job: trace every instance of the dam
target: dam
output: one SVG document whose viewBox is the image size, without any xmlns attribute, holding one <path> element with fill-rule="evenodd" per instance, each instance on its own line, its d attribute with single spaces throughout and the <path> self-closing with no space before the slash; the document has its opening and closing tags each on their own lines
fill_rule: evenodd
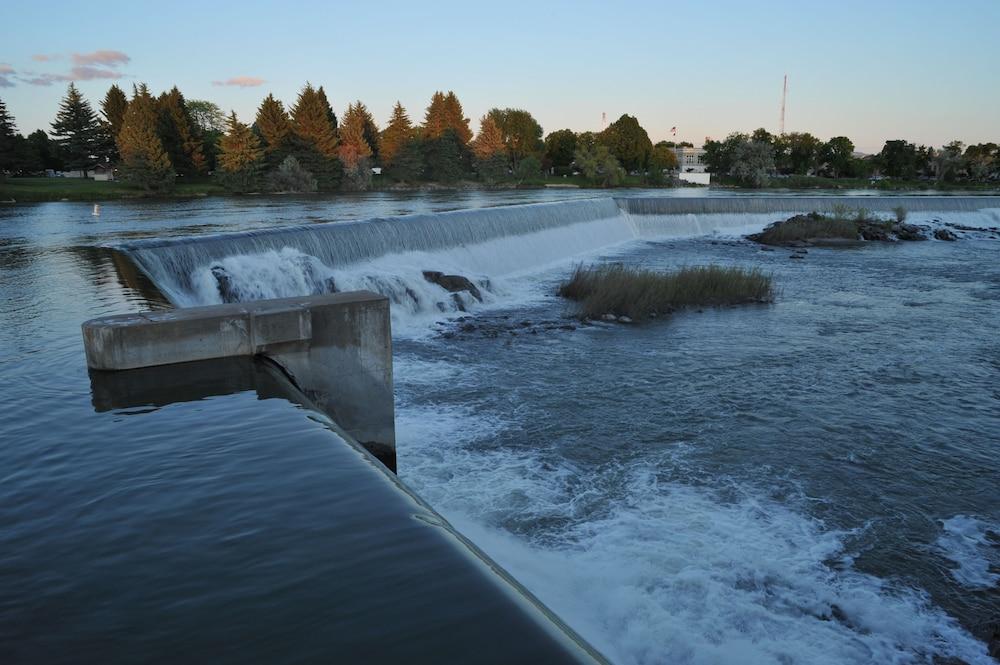
<svg viewBox="0 0 1000 665">
<path fill-rule="evenodd" d="M 205 236 L 142 240 L 116 245 L 113 251 L 142 274 L 176 308 L 142 315 L 122 315 L 89 322 L 84 326 L 89 366 L 98 370 L 93 386 L 119 396 L 134 393 L 136 381 L 124 378 L 135 372 L 160 372 L 159 390 L 170 384 L 174 393 L 190 391 L 190 374 L 215 374 L 212 363 L 266 358 L 284 392 L 330 420 L 348 447 L 372 456 L 393 472 L 396 468 L 390 321 L 405 324 L 440 316 L 455 316 L 504 301 L 506 277 L 526 274 L 637 241 L 704 236 L 728 237 L 753 231 L 790 214 L 814 211 L 885 215 L 902 206 L 916 223 L 950 222 L 987 232 L 1000 229 L 1000 200 L 996 197 L 786 197 L 709 199 L 599 198 L 320 224 Z M 484 584 L 485 598 L 513 598 L 514 604 L 500 610 L 503 622 L 519 622 L 525 654 L 549 653 L 546 662 L 602 662 L 604 657 L 523 586 L 399 482 L 373 484 L 376 503 L 411 502 L 428 516 L 427 540 L 443 551 L 425 556 L 466 572 L 468 589 Z M 427 279 L 428 270 L 463 275 L 477 286 L 478 298 L 466 291 L 457 294 Z M 396 532 L 395 517 L 366 515 L 367 508 L 355 517 Z M 373 485 L 372 472 L 356 470 L 352 484 Z M 342 309 L 353 302 L 374 308 L 369 316 Z M 118 262 L 120 275 L 135 280 L 132 270 Z M 411 595 L 395 600 L 404 616 Z M 124 390 L 105 387 L 124 381 L 132 387 Z M 442 591 L 433 588 L 426 593 L 443 598 Z M 179 375 L 170 368 L 189 367 Z M 226 330 L 247 331 L 233 337 Z"/>
</svg>

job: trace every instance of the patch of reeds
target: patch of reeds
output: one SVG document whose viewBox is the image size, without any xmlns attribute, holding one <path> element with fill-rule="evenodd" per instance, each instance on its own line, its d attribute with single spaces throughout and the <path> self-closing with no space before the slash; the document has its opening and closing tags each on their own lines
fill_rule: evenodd
<svg viewBox="0 0 1000 665">
<path fill-rule="evenodd" d="M 837 217 L 828 217 L 813 213 L 808 215 L 799 215 L 787 220 L 770 225 L 760 233 L 751 235 L 751 239 L 766 244 L 778 245 L 795 242 L 806 242 L 816 239 L 828 239 L 833 238 L 851 240 L 858 240 L 860 215 L 858 220 L 854 220 Z"/>
<path fill-rule="evenodd" d="M 636 321 L 663 315 L 682 308 L 732 305 L 773 301 L 774 293 L 771 276 L 755 268 L 724 267 L 712 265 L 703 267 L 687 267 L 669 273 L 618 264 L 608 264 L 596 266 L 578 266 L 571 277 L 559 286 L 558 295 L 579 303 L 578 316 L 585 319 L 598 319 L 610 313 L 618 317 L 626 316 Z"/>
</svg>

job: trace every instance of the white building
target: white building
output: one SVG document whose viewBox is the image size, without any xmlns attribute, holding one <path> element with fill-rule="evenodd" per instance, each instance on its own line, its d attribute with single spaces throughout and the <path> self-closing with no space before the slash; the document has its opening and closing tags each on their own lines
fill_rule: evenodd
<svg viewBox="0 0 1000 665">
<path fill-rule="evenodd" d="M 677 159 L 679 172 L 684 173 L 706 173 L 706 167 L 702 160 L 705 150 L 700 148 L 684 147 L 673 148 Z"/>
</svg>

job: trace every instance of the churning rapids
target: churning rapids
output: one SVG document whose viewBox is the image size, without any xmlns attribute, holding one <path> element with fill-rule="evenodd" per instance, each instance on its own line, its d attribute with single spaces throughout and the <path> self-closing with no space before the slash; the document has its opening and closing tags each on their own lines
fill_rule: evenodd
<svg viewBox="0 0 1000 665">
<path fill-rule="evenodd" d="M 163 240 L 143 240 L 117 245 L 177 307 L 359 288 L 385 293 L 393 302 L 400 477 L 613 661 L 621 663 L 991 663 L 987 645 L 1000 628 L 1000 264 L 1000 242 L 987 229 L 1000 226 L 1000 200 L 986 198 L 760 198 L 737 199 L 589 199 Z M 646 326 L 558 325 L 567 308 L 551 294 L 574 262 L 611 260 L 660 268 L 709 263 L 760 267 L 773 274 L 780 295 L 775 305 L 681 314 Z M 918 226 L 958 225 L 960 240 L 811 250 L 805 260 L 789 261 L 788 251 L 767 251 L 739 238 L 791 213 L 830 209 L 846 201 L 882 215 L 902 204 Z M 424 270 L 468 277 L 483 301 L 427 281 Z"/>
</svg>

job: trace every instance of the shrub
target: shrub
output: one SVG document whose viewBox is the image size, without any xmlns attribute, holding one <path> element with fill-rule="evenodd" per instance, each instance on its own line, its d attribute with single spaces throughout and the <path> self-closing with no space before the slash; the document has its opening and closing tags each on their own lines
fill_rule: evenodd
<svg viewBox="0 0 1000 665">
<path fill-rule="evenodd" d="M 905 222 L 908 214 L 907 210 L 903 206 L 898 206 L 892 209 L 895 216 L 897 222 L 901 224 Z"/>
<path fill-rule="evenodd" d="M 317 181 L 309 171 L 302 167 L 298 160 L 292 156 L 288 156 L 275 170 L 268 174 L 266 179 L 267 189 L 273 192 L 317 192 Z"/>
<path fill-rule="evenodd" d="M 758 269 L 712 266 L 683 268 L 670 274 L 619 264 L 609 264 L 600 266 L 578 266 L 569 280 L 560 285 L 558 295 L 579 302 L 578 315 L 582 318 L 598 318 L 609 313 L 638 320 L 658 316 L 684 307 L 720 306 L 773 301 L 774 294 L 771 277 Z"/>
</svg>

